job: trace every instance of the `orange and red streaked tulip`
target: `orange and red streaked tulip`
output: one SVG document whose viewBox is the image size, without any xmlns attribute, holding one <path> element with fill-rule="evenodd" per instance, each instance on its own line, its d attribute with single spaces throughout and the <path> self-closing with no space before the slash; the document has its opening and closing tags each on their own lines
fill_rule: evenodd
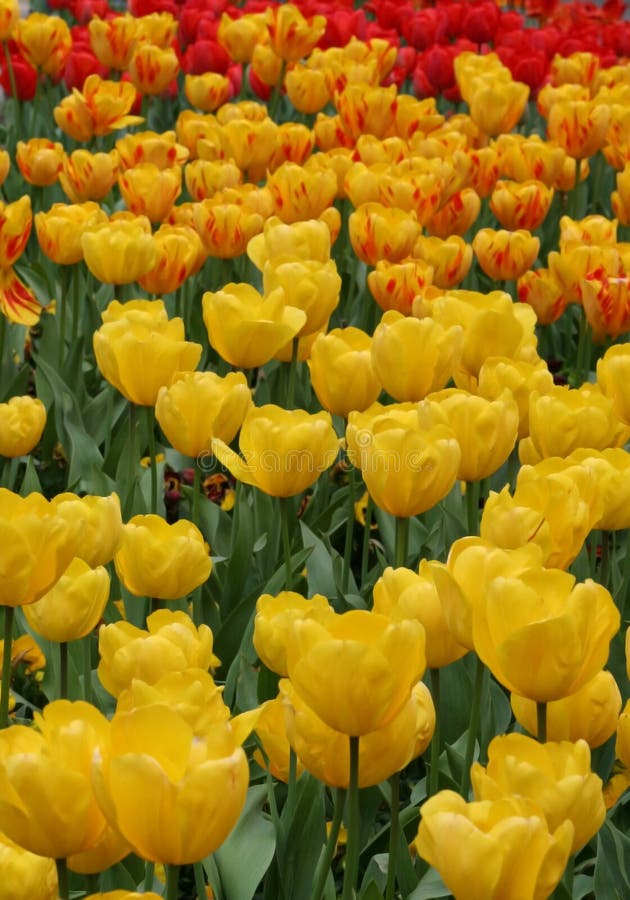
<svg viewBox="0 0 630 900">
<path fill-rule="evenodd" d="M 540 240 L 525 229 L 520 229 L 515 231 L 497 230 L 486 228 L 477 232 L 474 237 L 472 243 L 473 250 L 483 271 L 490 277 L 497 280 L 513 280 L 517 279 L 530 269 L 537 258 L 540 245 Z"/>
<path fill-rule="evenodd" d="M 128 65 L 128 69 L 132 83 L 140 94 L 147 95 L 156 95 L 162 93 L 176 77 L 180 68 L 179 60 L 173 48 L 169 47 L 165 49 L 155 45 L 146 43 L 140 43 L 135 47 Z"/>
</svg>

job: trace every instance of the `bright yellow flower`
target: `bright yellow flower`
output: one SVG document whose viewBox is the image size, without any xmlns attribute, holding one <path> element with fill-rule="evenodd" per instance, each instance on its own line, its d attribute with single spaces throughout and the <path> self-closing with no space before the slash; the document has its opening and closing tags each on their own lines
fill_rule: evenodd
<svg viewBox="0 0 630 900">
<path fill-rule="evenodd" d="M 362 411 L 376 401 L 382 389 L 380 381 L 374 369 L 371 352 L 372 340 L 369 335 L 357 328 L 349 327 L 342 329 L 335 329 L 325 334 L 319 334 L 313 343 L 308 363 L 312 386 L 322 407 L 333 414 L 346 418 L 352 410 Z"/>
<path fill-rule="evenodd" d="M 83 257 L 81 238 L 84 227 L 107 221 L 107 215 L 96 202 L 91 202 L 66 204 L 56 203 L 47 211 L 42 211 L 35 214 L 35 227 L 40 248 L 48 258 L 59 265 L 70 265 L 81 261 Z"/>
<path fill-rule="evenodd" d="M 61 75 L 72 46 L 72 38 L 69 26 L 64 19 L 57 15 L 47 15 L 40 12 L 32 12 L 24 18 L 20 18 L 16 23 L 11 36 L 16 42 L 22 55 L 36 68 L 53 77 Z"/>
<path fill-rule="evenodd" d="M 154 44 L 140 42 L 133 51 L 128 66 L 128 70 L 132 83 L 138 92 L 144 95 L 154 95 L 161 94 L 176 77 L 180 68 L 179 60 L 175 51 L 172 47 L 162 48 Z"/>
<path fill-rule="evenodd" d="M 25 616 L 33 630 L 48 640 L 58 642 L 66 642 L 79 639 L 89 634 L 99 622 L 109 598 L 110 580 L 106 569 L 102 566 L 94 569 L 90 568 L 82 559 L 75 558 L 54 586 L 39 600 L 25 608 Z"/>
<path fill-rule="evenodd" d="M 39 399 L 27 395 L 14 397 L 4 403 L 0 403 L 0 456 L 14 458 L 28 454 L 36 447 L 42 435 L 46 422 L 46 410 L 43 404 Z"/>
<path fill-rule="evenodd" d="M 157 260 L 157 251 L 152 233 L 144 227 L 149 222 L 138 217 L 129 220 L 117 219 L 84 227 L 81 239 L 81 245 L 86 265 L 98 281 L 111 284 L 125 284 L 130 283 L 147 274 L 154 266 Z"/>
<path fill-rule="evenodd" d="M 320 620 L 335 613 L 325 597 L 317 593 L 308 599 L 297 593 L 290 591 L 283 591 L 276 595 L 264 594 L 259 597 L 256 604 L 256 614 L 254 622 L 253 645 L 260 659 L 270 670 L 281 676 L 287 676 L 287 647 L 292 638 L 292 629 L 295 622 L 303 618 L 313 618 Z"/>
</svg>

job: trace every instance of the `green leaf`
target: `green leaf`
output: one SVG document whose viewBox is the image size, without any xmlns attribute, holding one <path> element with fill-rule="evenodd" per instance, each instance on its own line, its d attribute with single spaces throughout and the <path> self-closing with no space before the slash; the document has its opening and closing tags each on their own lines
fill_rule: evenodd
<svg viewBox="0 0 630 900">
<path fill-rule="evenodd" d="M 312 887 L 312 877 L 326 838 L 325 825 L 324 785 L 305 772 L 297 782 L 295 803 L 292 811 L 287 809 L 286 803 L 281 815 L 282 834 L 278 836 L 278 862 L 285 896 L 291 900 L 309 900 Z"/>
<path fill-rule="evenodd" d="M 597 845 L 597 853 L 593 885 L 594 896 L 611 900 L 622 900 L 630 895 L 630 880 L 628 874 L 630 870 L 630 839 L 617 829 L 609 820 L 604 825 L 598 834 Z"/>
<path fill-rule="evenodd" d="M 438 872 L 432 868 L 430 868 L 418 885 L 415 890 L 407 896 L 406 900 L 436 900 L 436 898 L 451 897 L 451 892 L 444 884 Z"/>
<path fill-rule="evenodd" d="M 274 856 L 276 841 L 273 825 L 268 817 L 261 812 L 267 798 L 267 791 L 265 785 L 257 785 L 249 788 L 244 809 L 235 827 L 227 839 L 214 855 L 214 860 L 226 898 L 230 900 L 252 900 L 257 888 L 268 869 Z M 205 868 L 208 861 L 204 861 Z"/>
</svg>

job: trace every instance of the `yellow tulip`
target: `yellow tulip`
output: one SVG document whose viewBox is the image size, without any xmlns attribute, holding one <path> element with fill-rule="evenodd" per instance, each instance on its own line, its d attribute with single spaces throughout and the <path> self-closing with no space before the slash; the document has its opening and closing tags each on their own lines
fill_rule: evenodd
<svg viewBox="0 0 630 900">
<path fill-rule="evenodd" d="M 234 187 L 242 182 L 242 173 L 232 160 L 222 160 L 212 161 L 201 159 L 190 161 L 185 169 L 185 178 L 187 189 L 195 202 L 210 198 L 217 192 L 229 187 Z"/>
<path fill-rule="evenodd" d="M 493 78 L 489 77 L 475 87 L 469 101 L 471 118 L 484 134 L 491 136 L 510 131 L 516 126 L 524 112 L 529 96 L 529 87 L 521 82 L 511 81 L 503 83 L 495 83 Z"/>
<path fill-rule="evenodd" d="M 518 439 L 521 439 L 529 435 L 529 407 L 530 397 L 535 391 L 538 396 L 551 392 L 554 384 L 553 377 L 543 359 L 535 362 L 511 359 L 504 357 L 489 357 L 481 366 L 478 377 L 478 391 L 481 396 L 494 401 L 508 388 L 517 404 L 519 415 Z"/>
<path fill-rule="evenodd" d="M 461 658 L 468 652 L 468 648 L 458 643 L 450 630 L 442 608 L 442 580 L 435 573 L 440 564 L 422 559 L 418 573 L 405 568 L 387 568 L 376 582 L 373 591 L 374 601 L 373 610 L 395 620 L 404 619 L 415 619 L 423 625 L 426 635 L 426 655 L 427 667 L 433 669 L 443 667 Z"/>
<path fill-rule="evenodd" d="M 287 224 L 275 216 L 266 220 L 262 233 L 252 238 L 247 247 L 247 255 L 262 272 L 267 261 L 286 256 L 325 263 L 330 259 L 331 247 L 331 233 L 324 221 L 314 219 Z"/>
<path fill-rule="evenodd" d="M 153 268 L 157 259 L 157 252 L 152 234 L 146 230 L 142 220 L 119 220 L 85 226 L 81 238 L 81 245 L 86 265 L 97 280 L 110 284 L 127 284 L 137 280 Z"/>
<path fill-rule="evenodd" d="M 472 247 L 482 269 L 491 278 L 497 280 L 515 280 L 522 276 L 527 270 L 531 269 L 538 256 L 540 245 L 540 240 L 525 229 L 519 229 L 514 231 L 496 230 L 485 228 L 478 231 L 473 238 Z"/>
<path fill-rule="evenodd" d="M 363 411 L 376 401 L 382 390 L 381 383 L 374 368 L 371 351 L 372 339 L 368 334 L 355 327 L 348 327 L 341 329 L 335 329 L 325 334 L 319 334 L 313 343 L 308 361 L 311 383 L 318 399 L 323 408 L 336 415 L 346 418 L 351 411 L 356 410 Z"/>
<path fill-rule="evenodd" d="M 128 12 L 108 19 L 101 19 L 98 15 L 91 18 L 88 24 L 89 39 L 91 48 L 99 60 L 105 67 L 120 70 L 126 69 L 130 59 L 138 32 L 138 20 Z"/>
<path fill-rule="evenodd" d="M 519 421 L 518 409 L 510 391 L 506 389 L 497 399 L 491 400 L 454 388 L 432 393 L 418 405 L 418 414 L 421 427 L 430 428 L 442 424 L 451 428 L 461 448 L 461 458 L 457 478 L 471 482 L 488 477 L 499 469 L 507 459 L 516 443 Z"/>
<path fill-rule="evenodd" d="M 604 145 L 611 117 L 610 106 L 587 100 L 558 100 L 550 107 L 547 124 L 547 136 L 558 143 L 572 159 L 579 160 L 593 156 Z"/>
<path fill-rule="evenodd" d="M 8 41 L 20 16 L 20 9 L 18 0 L 2 0 L 0 7 L 0 41 Z"/>
<path fill-rule="evenodd" d="M 525 229 L 531 232 L 540 227 L 544 221 L 548 213 L 554 193 L 553 188 L 549 188 L 542 181 L 530 180 L 520 182 L 501 180 L 496 183 L 490 201 L 490 206 L 499 223 L 503 228 L 511 230 Z"/>
<path fill-rule="evenodd" d="M 552 741 L 573 741 L 584 740 L 592 749 L 601 746 L 615 733 L 622 703 L 620 690 L 612 674 L 602 670 L 579 690 L 568 697 L 548 703 L 546 708 L 547 740 Z M 535 701 L 513 694 L 511 698 L 512 710 L 519 724 L 533 735 L 537 730 L 537 717 Z"/>
<path fill-rule="evenodd" d="M 288 410 L 269 404 L 259 408 L 252 407 L 245 417 L 240 434 L 239 445 L 242 456 L 234 452 L 222 441 L 215 439 L 212 443 L 213 451 L 222 464 L 228 468 L 237 480 L 253 485 L 265 493 L 277 497 L 288 497 L 301 493 L 313 484 L 335 461 L 339 450 L 339 443 L 327 412 L 312 414 L 300 409 Z"/>
<path fill-rule="evenodd" d="M 165 91 L 169 85 L 178 75 L 180 68 L 179 60 L 174 48 L 170 46 L 163 48 L 154 44 L 140 41 L 135 46 L 132 52 L 127 69 L 131 82 L 139 93 L 146 95 L 158 95 Z"/>
<path fill-rule="evenodd" d="M 36 447 L 40 440 L 46 423 L 46 410 L 42 402 L 38 399 L 25 394 L 25 396 L 13 397 L 4 403 L 0 403 L 0 456 L 14 458 L 28 454 Z"/>
<path fill-rule="evenodd" d="M 524 273 L 518 280 L 517 288 L 519 301 L 530 305 L 535 312 L 539 324 L 547 325 L 556 321 L 565 310 L 569 302 L 569 298 L 564 292 L 563 287 L 550 269 L 541 267 Z"/>
<path fill-rule="evenodd" d="M 251 394 L 245 376 L 239 372 L 232 372 L 223 377 L 212 371 L 177 373 L 169 386 L 163 386 L 158 393 L 155 410 L 156 419 L 171 445 L 182 454 L 194 458 L 211 453 L 211 441 L 215 436 L 229 445 L 241 426 L 244 417 L 252 402 Z"/>
<path fill-rule="evenodd" d="M 188 520 L 182 519 L 170 524 L 158 515 L 136 515 L 123 526 L 121 544 L 114 557 L 116 572 L 124 587 L 133 595 L 165 600 L 174 600 L 188 596 L 208 579 L 212 570 L 212 562 L 209 552 L 209 548 L 197 526 Z"/>
<path fill-rule="evenodd" d="M 202 349 L 201 345 L 185 341 L 183 320 L 179 318 L 168 320 L 162 300 L 122 305 L 113 300 L 103 315 L 103 325 L 94 333 L 93 342 L 97 364 L 104 377 L 131 402 L 143 406 L 154 406 L 161 387 L 170 384 L 175 373 L 194 370 L 199 361 Z"/>
<path fill-rule="evenodd" d="M 6 835 L 0 834 L 0 869 L 4 875 L 0 889 L 0 900 L 58 900 L 58 887 L 55 863 L 52 859 L 33 854 L 14 843 Z"/>
<path fill-rule="evenodd" d="M 434 273 L 433 268 L 426 260 L 409 258 L 393 264 L 387 260 L 378 260 L 373 271 L 369 272 L 367 279 L 368 287 L 373 297 L 380 307 L 385 311 L 395 310 L 407 316 L 411 314 L 414 298 L 423 291 L 426 286 L 432 283 Z"/>
<path fill-rule="evenodd" d="M 606 817 L 601 778 L 591 771 L 591 756 L 588 744 L 584 740 L 542 743 L 524 735 L 515 733 L 494 737 L 488 748 L 488 764 L 484 767 L 475 762 L 471 769 L 471 780 L 475 799 L 492 801 L 515 795 L 530 799 L 542 809 L 550 831 L 554 832 L 567 819 L 574 825 L 574 832 L 571 853 L 576 853 L 596 834 Z"/>
<path fill-rule="evenodd" d="M 555 184 L 567 157 L 564 150 L 553 142 L 544 140 L 538 135 L 502 134 L 496 140 L 501 176 L 516 182 L 524 182 L 532 179 L 540 181 L 550 188 Z"/>
<path fill-rule="evenodd" d="M 306 312 L 288 304 L 284 289 L 280 288 L 262 295 L 250 284 L 237 284 L 229 284 L 217 292 L 206 292 L 202 299 L 203 317 L 210 343 L 224 359 L 232 365 L 244 368 L 255 368 L 267 362 L 300 332 L 307 320 Z"/>
<path fill-rule="evenodd" d="M 372 359 L 376 373 L 387 392 L 398 402 L 422 400 L 427 394 L 445 387 L 459 363 L 462 350 L 464 331 L 459 325 L 445 328 L 429 317 L 421 319 L 407 317 L 391 309 L 384 314 L 375 330 L 372 345 Z M 418 353 L 418 347 L 425 348 L 423 353 Z"/>
<path fill-rule="evenodd" d="M 597 383 L 605 396 L 612 400 L 614 412 L 626 425 L 630 425 L 630 347 L 624 343 L 609 348 L 597 363 Z"/>
<path fill-rule="evenodd" d="M 430 742 L 435 726 L 435 711 L 429 690 L 421 681 L 412 688 L 409 698 L 397 715 L 387 724 L 362 736 L 359 745 L 359 787 L 363 788 L 379 784 L 401 770 L 424 751 Z M 347 735 L 331 728 L 303 701 L 289 680 L 282 680 L 280 684 L 280 695 L 284 706 L 287 737 L 302 766 L 319 780 L 333 787 L 347 788 L 349 784 L 349 744 Z"/>
<path fill-rule="evenodd" d="M 109 819 L 142 858 L 158 863 L 179 865 L 197 862 L 218 849 L 234 826 L 244 805 L 249 781 L 248 763 L 237 734 L 228 724 L 198 736 L 177 710 L 164 703 L 156 703 L 124 712 L 117 712 L 111 721 L 110 740 L 104 749 L 95 774 L 95 786 Z"/>
<path fill-rule="evenodd" d="M 602 514 L 593 527 L 607 531 L 622 530 L 630 527 L 630 453 L 622 448 L 611 448 L 599 452 L 588 449 L 573 450 L 570 459 L 587 467 L 597 483 L 603 509 Z"/>
<path fill-rule="evenodd" d="M 263 287 L 265 294 L 271 294 L 279 288 L 283 289 L 286 298 L 290 298 L 291 305 L 306 312 L 306 320 L 298 334 L 301 337 L 319 330 L 326 324 L 339 303 L 341 287 L 341 278 L 337 270 L 336 263 L 331 259 L 324 263 L 285 256 L 277 260 L 271 260 L 266 263 L 263 270 Z"/>
<path fill-rule="evenodd" d="M 326 598 L 318 593 L 307 599 L 301 595 L 291 591 L 284 591 L 277 595 L 263 594 L 257 601 L 254 623 L 253 644 L 260 659 L 270 670 L 282 676 L 287 676 L 287 646 L 291 639 L 292 628 L 295 621 L 309 616 L 319 620 L 334 612 Z"/>
<path fill-rule="evenodd" d="M 75 558 L 54 586 L 35 603 L 25 607 L 25 615 L 28 622 L 35 632 L 51 641 L 66 642 L 79 639 L 89 634 L 100 621 L 109 597 L 110 579 L 106 569 L 102 566 L 95 569 L 90 568 L 82 559 Z"/>
<path fill-rule="evenodd" d="M 279 7 L 268 7 L 265 14 L 265 19 L 274 51 L 279 57 L 288 62 L 294 62 L 309 55 L 325 31 L 326 25 L 326 17 L 322 15 L 316 15 L 309 18 L 305 18 L 299 8 L 290 2 Z"/>
<path fill-rule="evenodd" d="M 291 746 L 287 735 L 285 705 L 282 695 L 280 693 L 275 699 L 265 702 L 260 709 L 260 713 L 256 722 L 255 731 L 262 748 L 254 751 L 253 758 L 264 770 L 269 772 L 274 778 L 287 784 L 290 780 L 291 760 Z M 296 777 L 300 777 L 305 768 L 298 758 L 296 764 Z"/>
<path fill-rule="evenodd" d="M 388 617 L 363 610 L 353 610 L 319 620 L 308 618 L 297 620 L 293 625 L 292 638 L 287 647 L 287 664 L 290 681 L 297 694 L 329 727 L 346 735 L 361 736 L 385 726 L 391 722 L 409 700 L 412 688 L 420 680 L 426 665 L 424 628 L 415 620 L 392 621 Z"/>
<path fill-rule="evenodd" d="M 0 828 L 20 846 L 40 856 L 58 859 L 89 849 L 98 842 L 106 828 L 106 821 L 93 793 L 91 777 L 92 759 L 104 749 L 110 727 L 107 719 L 94 707 L 86 703 L 57 700 L 48 704 L 42 713 L 35 712 L 34 727 L 13 726 L 0 732 Z"/>
<path fill-rule="evenodd" d="M 86 562 L 91 569 L 110 563 L 119 545 L 122 534 L 122 525 L 120 501 L 116 493 L 103 497 L 92 495 L 79 496 L 71 493 L 62 493 L 55 496 L 51 502 L 57 514 L 73 532 L 73 539 L 76 545 L 75 555 Z"/>
<path fill-rule="evenodd" d="M 55 183 L 61 170 L 64 151 L 62 143 L 50 141 L 46 138 L 31 138 L 27 142 L 18 141 L 16 149 L 16 161 L 22 175 L 27 182 L 33 185 L 42 187 L 49 186 Z"/>
<path fill-rule="evenodd" d="M 232 95 L 232 87 L 228 78 L 216 72 L 207 72 L 199 74 L 185 74 L 184 89 L 186 98 L 191 105 L 205 112 L 212 112 L 225 103 L 229 101 Z"/>
<path fill-rule="evenodd" d="M 118 184 L 122 198 L 128 209 L 138 216 L 146 216 L 152 224 L 164 221 L 181 192 L 182 174 L 181 168 L 176 166 L 160 169 L 154 163 L 146 162 L 127 169 L 119 175 Z"/>
<path fill-rule="evenodd" d="M 472 263 L 473 253 L 471 245 L 466 243 L 458 234 L 452 234 L 445 239 L 435 236 L 421 236 L 416 240 L 413 250 L 413 255 L 425 260 L 433 269 L 432 283 L 438 287 L 445 290 L 457 286 L 466 276 Z"/>
<path fill-rule="evenodd" d="M 483 900 L 536 900 L 550 896 L 563 875 L 571 850 L 573 838 L 573 824 L 567 819 L 551 834 L 542 810 L 534 802 L 521 797 L 504 798 L 494 801 L 480 801 L 468 803 L 456 792 L 445 790 L 426 801 L 421 808 L 421 819 L 414 845 L 419 855 L 439 872 L 445 884 L 455 897 Z"/>
<path fill-rule="evenodd" d="M 379 260 L 385 259 L 391 262 L 398 262 L 411 254 L 414 243 L 418 235 L 418 225 L 415 214 L 398 209 L 387 207 L 377 202 L 362 203 L 350 216 L 348 226 L 350 239 L 354 252 L 360 260 L 371 266 L 375 266 Z"/>
<path fill-rule="evenodd" d="M 609 592 L 602 586 L 591 580 L 576 584 L 575 577 L 559 569 L 541 569 L 524 572 L 518 577 L 497 577 L 490 583 L 486 594 L 480 603 L 473 608 L 473 637 L 476 651 L 498 680 L 510 691 L 541 703 L 564 698 L 579 690 L 602 669 L 608 658 L 610 642 L 620 627 L 620 615 Z M 537 659 L 536 667 L 532 667 L 531 659 Z"/>
<path fill-rule="evenodd" d="M 153 131 L 143 131 L 141 132 L 127 133 L 117 140 L 115 146 L 120 158 L 121 164 L 124 169 L 128 169 L 141 163 L 153 163 L 160 169 L 183 165 L 189 157 L 189 149 L 177 142 L 175 130 L 158 133 Z"/>
<path fill-rule="evenodd" d="M 58 15 L 49 15 L 39 12 L 32 12 L 16 21 L 11 37 L 16 42 L 21 53 L 34 67 L 53 77 L 61 75 L 72 46 L 72 36 L 67 22 Z"/>
<path fill-rule="evenodd" d="M 337 177 L 331 169 L 308 169 L 293 162 L 285 162 L 269 175 L 266 183 L 272 194 L 274 214 L 284 222 L 288 224 L 299 221 L 317 219 L 324 210 L 332 204 L 337 192 Z"/>
<path fill-rule="evenodd" d="M 197 628 L 185 613 L 161 608 L 147 617 L 147 630 L 141 629 L 124 620 L 101 626 L 99 633 L 99 648 L 100 660 L 98 668 L 99 679 L 107 691 L 116 697 L 136 679 L 153 684 L 169 672 L 176 672 L 191 668 L 209 669 L 218 665 L 219 661 L 212 651 L 214 637 L 209 627 L 203 624 Z"/>
<path fill-rule="evenodd" d="M 376 404 L 364 413 L 350 413 L 346 434 L 350 458 L 354 465 L 361 470 L 366 486 L 376 505 L 395 516 L 410 517 L 430 509 L 446 496 L 454 485 L 461 457 L 461 450 L 452 430 L 442 424 L 427 430 L 420 427 L 416 409 L 403 405 L 378 408 Z"/>
<path fill-rule="evenodd" d="M 66 265 L 77 263 L 83 259 L 81 240 L 83 228 L 98 223 L 107 222 L 107 216 L 97 203 L 93 202 L 67 204 L 55 203 L 49 210 L 36 213 L 34 221 L 39 245 L 46 256 L 57 264 Z"/>
</svg>

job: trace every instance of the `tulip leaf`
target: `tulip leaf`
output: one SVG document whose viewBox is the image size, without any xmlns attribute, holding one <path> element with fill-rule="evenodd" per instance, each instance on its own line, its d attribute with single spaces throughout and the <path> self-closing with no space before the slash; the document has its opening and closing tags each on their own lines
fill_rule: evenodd
<svg viewBox="0 0 630 900">
<path fill-rule="evenodd" d="M 597 853 L 593 885 L 594 896 L 612 900 L 627 897 L 630 890 L 630 839 L 615 827 L 612 822 L 607 821 L 598 833 L 597 846 Z"/>
<path fill-rule="evenodd" d="M 249 788 L 244 809 L 235 827 L 223 845 L 208 859 L 213 859 L 220 879 L 220 887 L 217 893 L 219 897 L 223 896 L 227 900 L 251 900 L 270 865 L 276 848 L 276 839 L 272 822 L 262 811 L 267 799 L 267 788 L 263 785 L 256 785 Z M 204 867 L 212 883 L 213 872 L 208 860 L 204 860 Z"/>
<path fill-rule="evenodd" d="M 438 872 L 432 868 L 429 869 L 413 892 L 407 896 L 406 900 L 436 900 L 436 898 L 451 897 L 451 892 L 444 884 Z"/>
<path fill-rule="evenodd" d="M 308 773 L 304 773 L 296 784 L 295 803 L 290 808 L 287 803 L 281 813 L 281 832 L 278 836 L 277 858 L 285 896 L 290 900 L 309 900 L 312 888 L 312 877 L 326 838 L 325 827 L 324 785 Z"/>
<path fill-rule="evenodd" d="M 309 595 L 319 593 L 329 598 L 337 596 L 337 587 L 334 576 L 333 569 L 335 558 L 340 559 L 339 555 L 331 548 L 327 549 L 325 543 L 301 520 L 300 527 L 304 547 L 311 550 L 307 567 L 307 579 Z"/>
</svg>

